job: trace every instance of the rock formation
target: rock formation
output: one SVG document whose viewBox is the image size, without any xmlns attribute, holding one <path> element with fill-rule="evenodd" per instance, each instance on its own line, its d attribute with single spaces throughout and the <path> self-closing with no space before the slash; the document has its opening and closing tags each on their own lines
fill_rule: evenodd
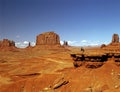
<svg viewBox="0 0 120 92">
<path fill-rule="evenodd" d="M 106 47 L 106 45 L 104 44 L 102 44 L 101 47 L 102 48 Z"/>
<path fill-rule="evenodd" d="M 66 41 L 64 41 L 63 46 L 68 46 L 68 42 Z"/>
<path fill-rule="evenodd" d="M 111 43 L 105 46 L 106 45 L 102 45 L 101 48 L 102 48 L 109 51 L 116 51 L 114 52 L 120 51 L 120 47 L 119 36 L 118 34 L 113 34 Z"/>
<path fill-rule="evenodd" d="M 60 39 L 59 35 L 53 32 L 46 32 L 44 33 L 43 33 L 37 36 L 36 41 L 36 45 L 51 45 L 49 46 L 53 45 L 57 45 L 60 46 Z"/>
<path fill-rule="evenodd" d="M 15 43 L 16 42 L 6 39 L 4 39 L 0 41 L 0 51 L 15 51 L 16 50 Z"/>
<path fill-rule="evenodd" d="M 29 42 L 27 47 L 25 47 L 31 49 L 32 47 L 30 42 Z"/>
<path fill-rule="evenodd" d="M 112 39 L 112 43 L 119 43 L 119 35 L 117 34 L 113 34 Z"/>
<path fill-rule="evenodd" d="M 28 45 L 30 48 L 31 44 L 30 41 Z"/>
<path fill-rule="evenodd" d="M 4 40 L 0 41 L 0 47 L 13 47 L 11 46 L 15 47 L 15 42 L 7 39 L 2 39 Z"/>
</svg>

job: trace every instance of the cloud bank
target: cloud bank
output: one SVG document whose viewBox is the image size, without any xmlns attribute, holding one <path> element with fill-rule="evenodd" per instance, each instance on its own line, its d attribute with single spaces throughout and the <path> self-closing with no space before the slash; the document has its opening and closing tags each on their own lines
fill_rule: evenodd
<svg viewBox="0 0 120 92">
<path fill-rule="evenodd" d="M 96 41 L 86 40 L 82 40 L 80 41 L 68 41 L 68 44 L 72 46 L 100 46 L 102 44 L 108 44 L 109 42 L 100 41 Z"/>
<path fill-rule="evenodd" d="M 86 40 L 83 40 L 79 41 L 68 41 L 68 44 L 71 46 L 100 46 L 102 44 L 108 44 L 110 42 L 97 41 Z M 15 43 L 16 47 L 20 48 L 24 48 L 28 46 L 29 42 L 30 41 L 24 41 L 22 42 L 17 42 Z M 35 46 L 35 42 L 30 42 L 31 46 Z M 64 41 L 60 41 L 61 45 L 63 45 Z"/>
<path fill-rule="evenodd" d="M 15 46 L 19 48 L 24 48 L 28 46 L 29 42 L 30 41 L 24 41 L 22 42 L 17 42 L 16 41 Z M 30 42 L 31 46 L 35 46 L 35 42 Z"/>
</svg>

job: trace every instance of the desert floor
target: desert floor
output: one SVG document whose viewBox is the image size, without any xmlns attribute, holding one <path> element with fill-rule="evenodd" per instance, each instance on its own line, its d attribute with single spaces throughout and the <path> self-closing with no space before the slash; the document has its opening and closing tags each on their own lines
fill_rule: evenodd
<svg viewBox="0 0 120 92">
<path fill-rule="evenodd" d="M 117 66 L 112 59 L 108 61 L 102 66 L 98 68 L 93 69 L 91 68 L 87 68 L 83 66 L 76 68 L 73 65 L 73 61 L 71 57 L 70 56 L 71 53 L 76 53 L 80 51 L 80 49 L 78 48 L 72 47 L 68 47 L 67 50 L 56 50 L 46 50 L 40 49 L 42 50 L 36 49 L 20 49 L 16 51 L 10 51 L 0 52 L 0 92 L 120 92 L 120 66 Z M 97 48 L 92 48 L 90 49 L 86 48 L 86 52 L 87 50 L 89 51 L 93 49 L 94 49 L 96 52 Z"/>
</svg>

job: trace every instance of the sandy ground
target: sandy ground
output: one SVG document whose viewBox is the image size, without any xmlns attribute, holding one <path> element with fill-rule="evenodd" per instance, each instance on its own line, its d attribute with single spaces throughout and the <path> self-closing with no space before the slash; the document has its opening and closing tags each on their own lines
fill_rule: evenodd
<svg viewBox="0 0 120 92">
<path fill-rule="evenodd" d="M 35 50 L 25 49 L 16 51 L 12 51 L 0 52 L 0 92 L 120 92 L 120 67 L 116 65 L 112 59 L 111 59 L 105 63 L 102 67 L 94 69 L 88 68 L 87 69 L 84 65 L 78 68 L 74 68 L 72 58 L 70 57 L 70 53 L 80 52 L 79 51 L 81 50 L 78 48 L 69 47 L 68 50 L 61 50 L 63 51 L 57 50 Z M 86 48 L 87 51 L 90 51 L 91 49 Z M 97 49 L 95 48 L 91 48 L 96 51 Z"/>
</svg>

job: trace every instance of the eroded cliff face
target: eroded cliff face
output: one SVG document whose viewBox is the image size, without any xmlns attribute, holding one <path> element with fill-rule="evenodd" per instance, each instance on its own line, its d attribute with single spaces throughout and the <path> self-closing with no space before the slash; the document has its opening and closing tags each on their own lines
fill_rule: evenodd
<svg viewBox="0 0 120 92">
<path fill-rule="evenodd" d="M 119 35 L 117 34 L 113 34 L 112 38 L 112 42 L 110 43 L 119 43 Z"/>
<path fill-rule="evenodd" d="M 60 39 L 59 35 L 53 32 L 44 32 L 46 33 L 39 34 L 36 38 L 36 45 L 60 45 Z"/>
<path fill-rule="evenodd" d="M 15 44 L 15 42 L 7 39 L 4 39 L 0 41 L 0 51 L 12 51 L 16 49 Z"/>
<path fill-rule="evenodd" d="M 15 42 L 7 39 L 2 39 L 4 40 L 0 41 L 0 47 L 10 47 L 15 46 Z"/>
</svg>

